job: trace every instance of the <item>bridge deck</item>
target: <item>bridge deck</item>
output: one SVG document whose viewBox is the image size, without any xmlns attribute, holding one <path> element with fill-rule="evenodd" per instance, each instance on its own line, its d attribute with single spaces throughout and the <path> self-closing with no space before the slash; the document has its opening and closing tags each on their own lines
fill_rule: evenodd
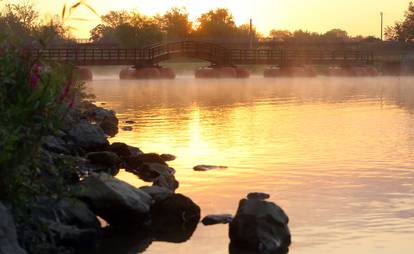
<svg viewBox="0 0 414 254">
<path fill-rule="evenodd" d="M 75 47 L 71 48 L 52 48 L 32 51 L 36 57 L 41 55 L 47 59 L 53 61 L 70 62 L 76 65 L 145 65 L 156 64 L 163 61 L 177 57 L 183 57 L 196 58 L 207 61 L 219 65 L 243 65 L 262 64 L 277 65 L 281 66 L 286 65 L 301 65 L 306 64 L 323 65 L 327 64 L 334 65 L 359 65 L 372 64 L 374 59 L 373 53 L 368 51 L 346 50 L 310 50 L 274 49 L 228 49 L 216 44 L 190 41 L 179 42 L 156 45 L 150 47 L 138 49 L 108 48 Z"/>
</svg>

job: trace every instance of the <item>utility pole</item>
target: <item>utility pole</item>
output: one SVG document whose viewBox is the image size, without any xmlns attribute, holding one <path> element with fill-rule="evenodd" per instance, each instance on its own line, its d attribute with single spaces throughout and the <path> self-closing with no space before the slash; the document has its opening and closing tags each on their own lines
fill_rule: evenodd
<svg viewBox="0 0 414 254">
<path fill-rule="evenodd" d="M 381 20 L 381 37 L 380 35 L 381 41 L 383 41 L 383 15 L 384 17 L 383 12 L 380 12 Z"/>
<path fill-rule="evenodd" d="M 250 40 L 249 44 L 249 48 L 252 49 L 253 45 L 253 21 L 254 20 L 250 19 L 249 35 L 249 40 Z"/>
</svg>

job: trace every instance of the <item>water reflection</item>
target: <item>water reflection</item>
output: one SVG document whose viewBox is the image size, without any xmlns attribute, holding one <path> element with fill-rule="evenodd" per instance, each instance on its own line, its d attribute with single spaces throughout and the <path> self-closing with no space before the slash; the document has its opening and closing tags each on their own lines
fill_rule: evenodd
<svg viewBox="0 0 414 254">
<path fill-rule="evenodd" d="M 132 132 L 122 132 L 112 140 L 125 142 L 135 145 L 147 152 L 172 153 L 179 158 L 171 165 L 176 168 L 181 192 L 193 198 L 201 207 L 203 214 L 222 213 L 235 213 L 239 200 L 251 191 L 261 191 L 270 193 L 273 200 L 283 207 L 290 217 L 293 242 L 291 253 L 404 253 L 412 253 L 414 237 L 414 159 L 414 93 L 413 78 L 329 78 L 307 79 L 266 79 L 255 77 L 245 80 L 198 80 L 188 77 L 180 77 L 173 81 L 132 81 L 98 80 L 89 84 L 97 99 L 117 111 L 123 125 L 128 120 L 135 121 Z M 153 243 L 145 253 L 228 253 L 228 230 L 226 226 L 205 227 L 199 226 L 189 241 L 178 245 L 159 242 Z M 229 166 L 226 170 L 203 172 L 193 172 L 192 167 L 201 164 Z M 138 186 L 143 185 L 133 176 L 123 172 L 119 177 Z"/>
</svg>

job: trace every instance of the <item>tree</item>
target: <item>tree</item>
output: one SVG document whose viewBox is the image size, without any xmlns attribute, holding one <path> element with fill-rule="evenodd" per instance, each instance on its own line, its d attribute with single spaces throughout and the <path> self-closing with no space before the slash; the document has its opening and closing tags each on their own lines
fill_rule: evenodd
<svg viewBox="0 0 414 254">
<path fill-rule="evenodd" d="M 349 37 L 347 32 L 343 30 L 339 29 L 332 29 L 328 31 L 322 36 L 324 40 L 331 41 L 344 41 L 348 39 Z"/>
<path fill-rule="evenodd" d="M 112 11 L 102 17 L 103 24 L 98 25 L 90 31 L 91 38 L 94 42 L 105 43 L 117 43 L 124 47 L 141 47 L 153 43 L 161 42 L 163 36 L 160 25 L 157 18 L 149 17 L 136 12 Z"/>
<path fill-rule="evenodd" d="M 233 37 L 237 29 L 234 20 L 233 16 L 228 9 L 218 8 L 219 9 L 212 10 L 208 12 L 201 15 L 198 19 L 198 27 L 195 33 L 197 37 L 206 38 L 212 38 L 229 39 Z"/>
<path fill-rule="evenodd" d="M 275 40 L 283 41 L 287 41 L 288 39 L 292 38 L 292 33 L 290 31 L 286 30 L 279 30 L 273 29 L 269 32 L 269 36 Z"/>
<path fill-rule="evenodd" d="M 394 40 L 402 42 L 408 42 L 413 40 L 414 38 L 414 3 L 411 1 L 409 4 L 408 8 L 405 13 L 403 21 L 396 22 L 393 26 L 390 26 L 386 28 L 385 33 L 386 38 L 390 40 Z"/>
<path fill-rule="evenodd" d="M 184 39 L 189 38 L 192 31 L 192 22 L 189 21 L 189 14 L 185 8 L 178 8 L 174 7 L 168 11 L 161 17 L 160 16 L 160 21 L 161 27 L 166 36 L 167 40 L 173 40 Z"/>
</svg>

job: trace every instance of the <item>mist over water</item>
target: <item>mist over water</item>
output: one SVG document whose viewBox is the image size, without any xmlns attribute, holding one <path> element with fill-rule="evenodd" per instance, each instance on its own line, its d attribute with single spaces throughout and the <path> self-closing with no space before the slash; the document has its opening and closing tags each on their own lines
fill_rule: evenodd
<svg viewBox="0 0 414 254">
<path fill-rule="evenodd" d="M 257 76 L 246 79 L 231 79 L 203 80 L 195 79 L 190 75 L 178 76 L 176 80 L 120 81 L 110 69 L 94 73 L 96 79 L 86 85 L 97 97 L 96 101 L 117 112 L 121 126 L 130 126 L 124 122 L 130 120 L 135 121 L 133 132 L 121 131 L 112 141 L 121 141 L 140 147 L 144 152 L 173 153 L 179 158 L 170 165 L 177 170 L 176 178 L 181 182 L 178 192 L 186 194 L 201 206 L 202 215 L 214 213 L 235 213 L 239 202 L 248 192 L 257 191 L 267 192 L 289 215 L 293 239 L 290 253 L 308 254 L 317 253 L 412 253 L 414 246 L 414 78 L 409 77 L 349 78 L 325 78 L 267 79 Z M 228 253 L 228 226 L 218 226 L 206 227 L 199 225 L 192 238 L 184 244 L 156 242 L 149 246 L 145 253 Z M 191 169 L 197 164 L 204 164 L 228 166 L 226 170 L 196 172 Z M 142 182 L 132 175 L 122 172 L 118 177 L 140 187 Z"/>
</svg>

